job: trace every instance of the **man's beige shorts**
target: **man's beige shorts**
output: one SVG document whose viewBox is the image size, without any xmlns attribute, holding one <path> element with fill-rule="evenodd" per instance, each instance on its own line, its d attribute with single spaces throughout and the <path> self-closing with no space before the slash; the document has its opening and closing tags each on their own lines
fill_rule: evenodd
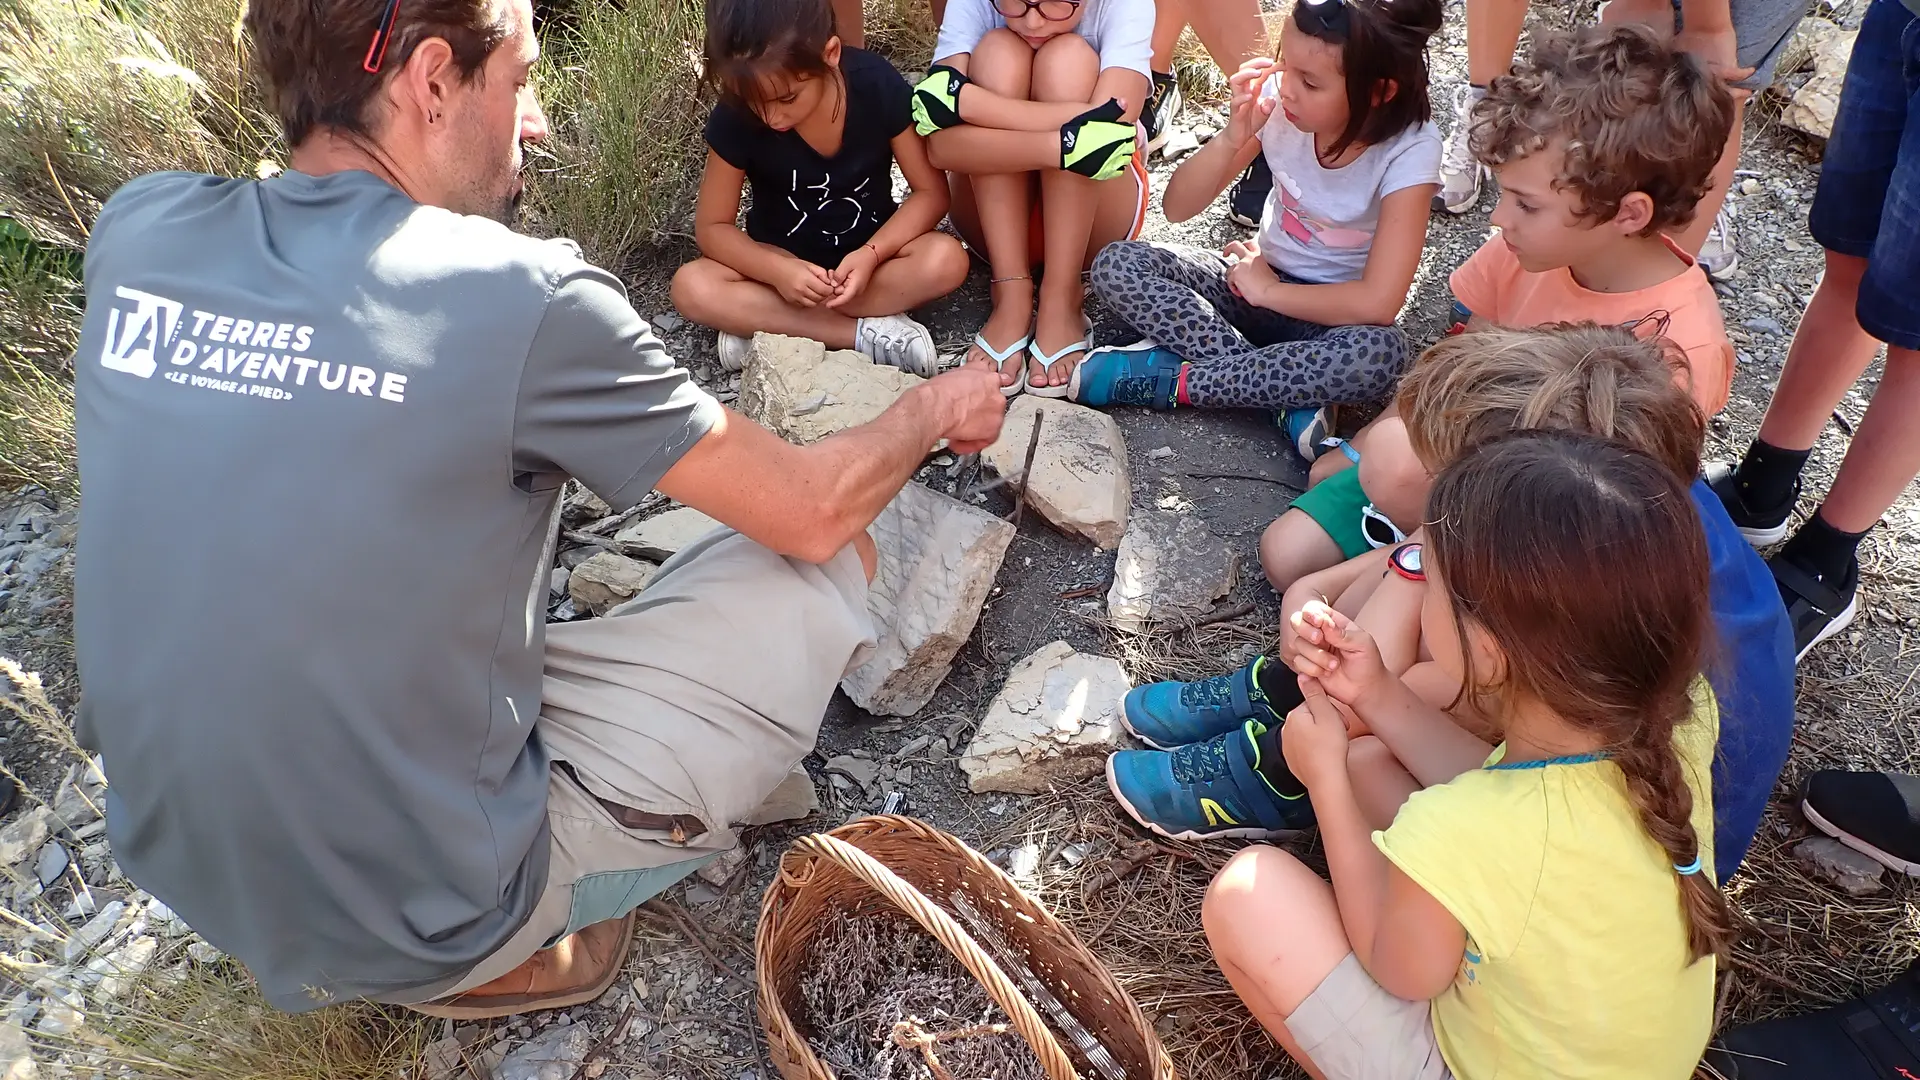
<svg viewBox="0 0 1920 1080">
<path fill-rule="evenodd" d="M 826 706 L 839 680 L 873 642 L 867 585 L 858 555 L 849 547 L 824 566 L 786 558 L 725 529 L 705 536 L 667 562 L 641 595 L 600 618 L 548 627 L 542 706 L 536 732 L 554 762 L 548 805 L 552 850 L 545 891 L 528 921 L 514 937 L 442 994 L 460 993 L 506 974 L 540 948 L 583 925 L 623 915 L 736 843 L 730 824 L 747 818 L 813 747 Z M 668 832 L 627 828 L 613 819 L 601 799 L 653 815 L 697 819 L 708 831 L 677 844 Z"/>
<path fill-rule="evenodd" d="M 1440 1053 L 1432 1027 L 1429 1003 L 1403 1000 L 1382 989 L 1369 975 L 1351 952 L 1285 1020 L 1287 1028 L 1327 1080 L 1450 1080 L 1451 1074 Z"/>
</svg>

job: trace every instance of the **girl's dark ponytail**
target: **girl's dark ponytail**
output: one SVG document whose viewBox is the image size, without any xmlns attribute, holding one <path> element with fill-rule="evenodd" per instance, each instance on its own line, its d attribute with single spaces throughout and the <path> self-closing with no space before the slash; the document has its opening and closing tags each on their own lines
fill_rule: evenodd
<svg viewBox="0 0 1920 1080">
<path fill-rule="evenodd" d="M 1316 4 L 1295 0 L 1294 23 L 1303 33 L 1341 46 L 1350 117 L 1347 126 L 1329 148 L 1323 159 L 1336 158 L 1354 144 L 1375 145 L 1431 119 L 1430 79 L 1426 51 L 1429 38 L 1441 28 L 1444 0 L 1323 0 Z M 1381 86 L 1391 83 L 1393 95 L 1381 101 L 1375 100 Z"/>
</svg>

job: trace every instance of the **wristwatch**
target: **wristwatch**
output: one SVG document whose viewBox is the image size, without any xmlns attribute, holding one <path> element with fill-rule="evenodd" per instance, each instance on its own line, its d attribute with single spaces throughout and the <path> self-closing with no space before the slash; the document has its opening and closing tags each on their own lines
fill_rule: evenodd
<svg viewBox="0 0 1920 1080">
<path fill-rule="evenodd" d="M 1423 583 L 1426 579 L 1422 563 L 1422 545 L 1418 543 L 1403 543 L 1392 551 L 1389 557 L 1389 565 L 1394 572 L 1405 579 Z"/>
</svg>

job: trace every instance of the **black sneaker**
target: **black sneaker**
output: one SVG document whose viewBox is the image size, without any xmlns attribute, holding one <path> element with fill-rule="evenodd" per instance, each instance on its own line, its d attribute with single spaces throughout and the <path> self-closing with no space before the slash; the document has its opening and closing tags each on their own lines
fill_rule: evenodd
<svg viewBox="0 0 1920 1080">
<path fill-rule="evenodd" d="M 1150 155 L 1161 148 L 1171 132 L 1176 117 L 1183 104 L 1183 97 L 1176 78 L 1171 74 L 1156 73 L 1152 74 L 1152 91 L 1141 117 L 1148 136 L 1145 152 Z"/>
<path fill-rule="evenodd" d="M 1859 573 L 1857 561 L 1850 565 L 1846 578 L 1840 582 L 1823 581 L 1815 574 L 1777 554 L 1767 560 L 1785 603 L 1795 636 L 1795 663 L 1800 662 L 1814 646 L 1844 630 L 1857 616 L 1857 585 Z"/>
<path fill-rule="evenodd" d="M 1257 228 L 1263 215 L 1266 203 L 1271 192 L 1273 179 L 1263 151 L 1257 154 L 1247 168 L 1229 190 L 1229 219 L 1248 228 Z"/>
<path fill-rule="evenodd" d="M 1920 876 L 1920 776 L 1898 773 L 1825 770 L 1812 774 L 1806 785 L 1801 808 L 1807 820 L 1821 831 L 1894 870 L 1912 876 Z"/>
<path fill-rule="evenodd" d="M 1714 461 L 1703 464 L 1703 476 L 1712 491 L 1719 497 L 1729 516 L 1747 541 L 1757 549 L 1781 542 L 1787 533 L 1788 519 L 1798 501 L 1801 490 L 1800 481 L 1796 476 L 1791 494 L 1779 506 L 1756 508 L 1747 501 L 1745 487 L 1736 479 L 1737 465 L 1729 461 Z"/>
</svg>

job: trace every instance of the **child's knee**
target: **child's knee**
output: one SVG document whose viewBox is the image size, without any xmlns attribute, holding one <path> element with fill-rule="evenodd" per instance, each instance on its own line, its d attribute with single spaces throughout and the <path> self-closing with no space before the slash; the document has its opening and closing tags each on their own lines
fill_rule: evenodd
<svg viewBox="0 0 1920 1080">
<path fill-rule="evenodd" d="M 720 286 L 719 264 L 704 258 L 699 258 L 679 268 L 674 275 L 669 289 L 669 298 L 674 307 L 685 317 L 696 322 L 705 322 L 705 316 L 714 309 L 714 295 Z"/>
<path fill-rule="evenodd" d="M 1035 52 L 1025 41 L 1012 31 L 1003 27 L 990 30 L 971 51 L 968 78 L 1000 95 L 1025 99 L 1030 96 L 1035 64 Z"/>
<path fill-rule="evenodd" d="M 1204 895 L 1201 914 L 1204 929 L 1216 952 L 1230 945 L 1249 925 L 1270 924 L 1273 912 L 1270 906 L 1272 884 L 1283 869 L 1274 865 L 1290 858 L 1279 849 L 1268 845 L 1252 845 L 1237 852 L 1215 876 Z"/>
<path fill-rule="evenodd" d="M 929 251 L 927 257 L 927 270 L 930 280 L 936 284 L 942 296 L 962 287 L 971 269 L 970 259 L 964 246 L 958 239 L 944 233 L 935 232 L 928 235 Z"/>
<path fill-rule="evenodd" d="M 1100 68 L 1099 55 L 1087 41 L 1078 34 L 1068 33 L 1056 36 L 1041 47 L 1034 56 L 1032 89 L 1035 100 L 1086 100 L 1098 79 Z"/>
<path fill-rule="evenodd" d="M 1300 509 L 1288 509 L 1261 534 L 1259 554 L 1263 570 L 1272 586 L 1283 593 L 1300 578 L 1315 571 L 1337 564 L 1342 558 L 1339 543 L 1311 516 Z"/>
</svg>

